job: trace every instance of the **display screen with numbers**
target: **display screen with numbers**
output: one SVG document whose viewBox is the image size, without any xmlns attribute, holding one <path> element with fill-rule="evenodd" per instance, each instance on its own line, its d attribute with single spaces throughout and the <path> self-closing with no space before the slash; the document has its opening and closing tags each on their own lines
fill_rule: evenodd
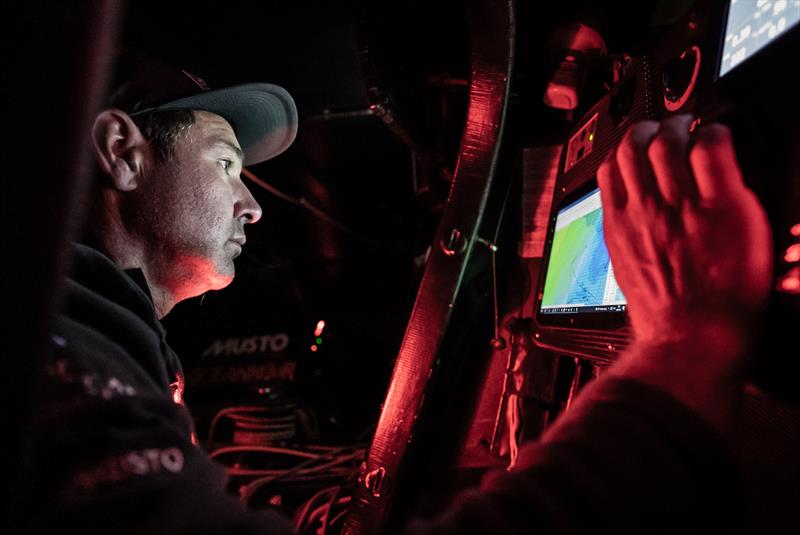
<svg viewBox="0 0 800 535">
<path fill-rule="evenodd" d="M 719 71 L 719 77 L 723 76 L 744 61 L 765 47 L 778 37 L 800 21 L 800 0 L 731 0 L 728 10 L 724 41 Z"/>
</svg>

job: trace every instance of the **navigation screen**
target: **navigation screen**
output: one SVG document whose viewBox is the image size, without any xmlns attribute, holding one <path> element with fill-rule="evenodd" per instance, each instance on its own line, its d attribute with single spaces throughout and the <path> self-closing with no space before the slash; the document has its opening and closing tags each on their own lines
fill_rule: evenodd
<svg viewBox="0 0 800 535">
<path fill-rule="evenodd" d="M 739 64 L 766 46 L 777 37 L 800 21 L 800 0 L 731 0 L 726 27 L 722 58 L 719 71 L 719 76 L 723 76 Z"/>
<path fill-rule="evenodd" d="M 544 289 L 540 309 L 542 314 L 564 314 L 626 311 L 626 301 L 616 282 L 604 238 L 602 223 L 602 212 L 599 189 L 597 188 L 558 211 L 550 256 L 545 277 Z"/>
</svg>

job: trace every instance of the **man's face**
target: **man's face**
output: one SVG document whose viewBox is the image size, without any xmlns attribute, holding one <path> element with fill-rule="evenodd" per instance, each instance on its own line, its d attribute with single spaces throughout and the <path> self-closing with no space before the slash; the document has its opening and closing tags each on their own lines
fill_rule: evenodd
<svg viewBox="0 0 800 535">
<path fill-rule="evenodd" d="M 242 154 L 238 141 L 229 123 L 219 115 L 195 110 L 195 123 L 176 140 L 173 156 L 166 162 L 157 162 L 154 157 L 148 159 L 150 169 L 146 169 L 144 182 L 138 193 L 137 213 L 129 215 L 136 220 L 139 237 L 144 241 L 150 275 L 181 299 L 200 294 L 208 290 L 222 288 L 230 283 L 235 273 L 233 259 L 241 253 L 245 238 L 244 225 L 259 220 L 262 210 L 241 180 Z"/>
</svg>

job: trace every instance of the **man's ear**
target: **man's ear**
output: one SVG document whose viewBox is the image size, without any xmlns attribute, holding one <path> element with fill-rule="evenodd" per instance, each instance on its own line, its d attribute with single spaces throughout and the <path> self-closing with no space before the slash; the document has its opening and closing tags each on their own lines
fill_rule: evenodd
<svg viewBox="0 0 800 535">
<path fill-rule="evenodd" d="M 147 142 L 140 130 L 127 113 L 115 109 L 106 109 L 99 114 L 95 120 L 92 130 L 92 137 L 94 153 L 99 166 L 109 177 L 114 188 L 121 191 L 130 191 L 135 189 L 139 184 L 145 158 L 147 154 Z"/>
</svg>

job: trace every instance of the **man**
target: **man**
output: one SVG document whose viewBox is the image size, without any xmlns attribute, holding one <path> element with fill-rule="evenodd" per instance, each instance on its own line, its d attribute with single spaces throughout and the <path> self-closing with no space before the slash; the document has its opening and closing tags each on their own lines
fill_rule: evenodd
<svg viewBox="0 0 800 535">
<path fill-rule="evenodd" d="M 32 517 L 33 529 L 85 530 L 140 533 L 259 532 L 285 533 L 291 530 L 284 519 L 275 514 L 246 515 L 238 501 L 226 491 L 224 474 L 194 445 L 192 421 L 182 402 L 183 381 L 179 361 L 167 344 L 159 321 L 180 301 L 230 284 L 235 272 L 234 261 L 246 243 L 245 226 L 260 219 L 261 209 L 240 178 L 242 167 L 272 158 L 287 149 L 297 135 L 297 113 L 292 99 L 284 89 L 270 84 L 250 84 L 213 91 L 199 78 L 134 52 L 120 55 L 108 107 L 97 116 L 92 129 L 92 145 L 98 172 L 91 196 L 83 242 L 75 246 L 72 271 L 66 283 L 64 305 L 53 327 L 53 358 L 49 367 L 36 451 L 35 502 L 40 511 Z"/>
<path fill-rule="evenodd" d="M 581 393 L 574 406 L 549 429 L 539 442 L 523 447 L 514 471 L 488 477 L 481 489 L 463 494 L 448 512 L 429 525 L 412 525 L 411 533 L 603 533 L 607 532 L 666 533 L 738 531 L 744 507 L 734 464 L 726 442 L 743 390 L 748 363 L 748 347 L 768 295 L 772 273 L 771 235 L 764 210 L 742 179 L 728 129 L 715 124 L 690 133 L 691 116 L 680 115 L 658 122 L 646 121 L 631 128 L 617 149 L 612 151 L 598 172 L 604 215 L 604 231 L 618 282 L 628 300 L 630 324 L 636 341 L 604 375 Z"/>
<path fill-rule="evenodd" d="M 74 527 L 106 532 L 239 533 L 287 532 L 287 523 L 276 515 L 246 513 L 225 491 L 223 475 L 191 441 L 191 420 L 181 404 L 180 363 L 166 344 L 158 320 L 178 301 L 227 284 L 233 275 L 233 261 L 244 242 L 244 225 L 258 220 L 260 209 L 238 177 L 242 164 L 259 162 L 283 151 L 295 136 L 296 117 L 290 97 L 274 86 L 248 86 L 215 92 L 190 75 L 138 58 L 120 67 L 123 82 L 116 84 L 111 107 L 98 116 L 93 131 L 94 153 L 101 171 L 87 231 L 89 245 L 77 245 L 73 273 L 67 282 L 65 306 L 56 323 L 48 398 L 42 405 L 36 484 L 41 509 L 33 528 Z M 607 239 L 618 280 L 628 299 L 635 344 L 599 381 L 592 385 L 538 443 L 525 446 L 515 471 L 487 479 L 482 489 L 463 495 L 447 513 L 432 523 L 412 525 L 409 531 L 435 533 L 510 533 L 626 530 L 675 531 L 715 526 L 735 510 L 735 480 L 723 440 L 743 383 L 748 337 L 766 297 L 771 271 L 770 235 L 763 210 L 741 179 L 728 130 L 718 126 L 699 129 L 692 140 L 688 117 L 676 116 L 661 123 L 645 122 L 633 128 L 599 171 Z"/>
</svg>

